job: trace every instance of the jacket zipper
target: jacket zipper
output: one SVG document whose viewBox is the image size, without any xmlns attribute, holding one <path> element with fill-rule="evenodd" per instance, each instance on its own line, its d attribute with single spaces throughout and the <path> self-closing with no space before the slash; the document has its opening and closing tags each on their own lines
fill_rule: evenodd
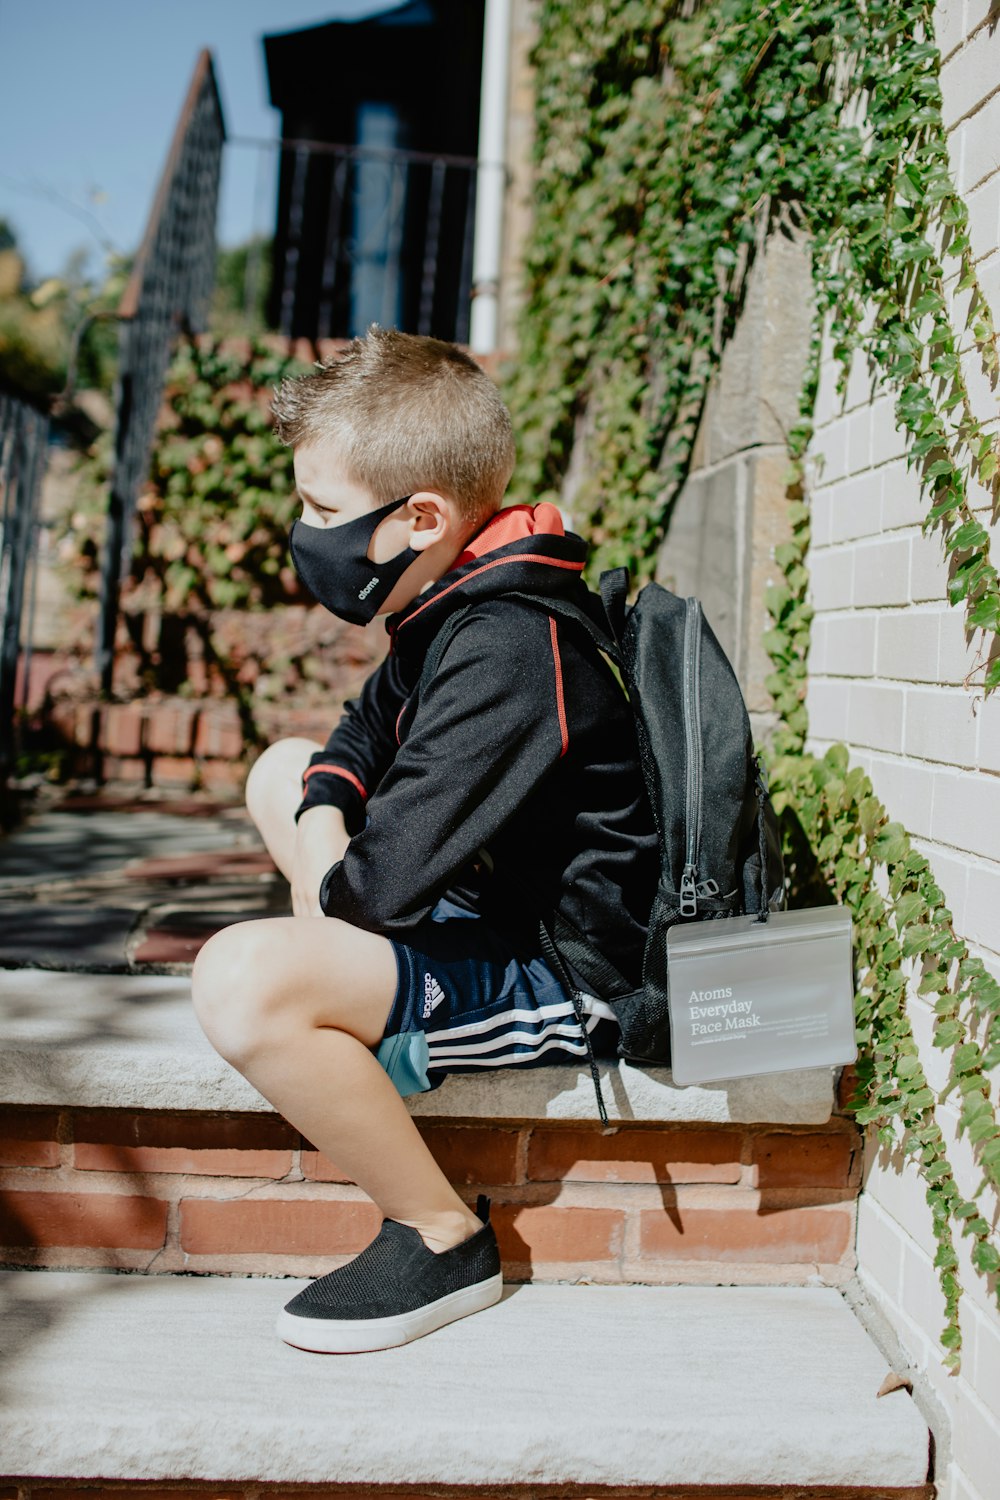
<svg viewBox="0 0 1000 1500">
<path fill-rule="evenodd" d="M 686 860 L 680 883 L 680 916 L 696 917 L 698 908 L 697 861 L 700 838 L 702 787 L 702 747 L 700 713 L 700 684 L 701 606 L 697 598 L 689 597 L 686 601 L 683 674 L 683 708 L 686 754 L 685 779 L 686 801 L 685 823 L 686 841 Z"/>
</svg>

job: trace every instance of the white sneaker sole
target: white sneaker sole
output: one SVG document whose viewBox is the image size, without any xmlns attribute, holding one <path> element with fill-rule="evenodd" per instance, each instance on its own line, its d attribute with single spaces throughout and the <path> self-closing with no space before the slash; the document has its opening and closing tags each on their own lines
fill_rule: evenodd
<svg viewBox="0 0 1000 1500">
<path fill-rule="evenodd" d="M 389 1317 L 351 1320 L 299 1317 L 283 1309 L 278 1317 L 276 1331 L 281 1339 L 292 1346 L 312 1352 L 327 1353 L 365 1352 L 398 1346 L 419 1338 L 452 1321 L 495 1304 L 501 1298 L 503 1287 L 502 1273 L 447 1295 L 410 1312 Z"/>
</svg>

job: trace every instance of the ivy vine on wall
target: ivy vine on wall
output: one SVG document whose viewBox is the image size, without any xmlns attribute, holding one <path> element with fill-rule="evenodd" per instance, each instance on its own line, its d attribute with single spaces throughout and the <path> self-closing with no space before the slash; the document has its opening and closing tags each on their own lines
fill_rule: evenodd
<svg viewBox="0 0 1000 1500">
<path fill-rule="evenodd" d="M 954 1366 L 960 1349 L 957 1232 L 969 1235 L 975 1268 L 987 1276 L 1000 1269 L 986 1216 L 958 1188 L 906 1008 L 908 965 L 921 964 L 919 991 L 935 1002 L 935 1045 L 948 1052 L 964 1130 L 975 1147 L 985 1186 L 1000 1187 L 1000 1134 L 986 1075 L 1000 1060 L 1000 988 L 959 938 L 928 864 L 838 746 L 821 760 L 806 753 L 807 551 L 809 512 L 801 483 L 824 330 L 845 377 L 858 349 L 888 391 L 929 499 L 925 527 L 938 530 L 952 563 L 949 590 L 981 646 L 973 682 L 988 693 L 1000 685 L 1000 589 L 984 515 L 997 488 L 997 446 L 974 411 L 960 353 L 967 345 L 991 382 L 998 373 L 998 338 L 972 262 L 966 209 L 951 180 L 942 118 L 938 58 L 927 0 L 769 0 L 669 4 L 662 0 L 543 0 L 537 52 L 536 206 L 517 364 L 507 388 L 520 436 L 519 499 L 560 498 L 571 481 L 574 512 L 594 543 L 594 568 L 625 563 L 639 581 L 650 577 L 688 467 L 709 381 L 738 317 L 752 257 L 775 226 L 809 238 L 816 295 L 816 325 L 799 423 L 791 434 L 790 539 L 775 555 L 784 579 L 770 594 L 771 691 L 783 722 L 773 750 L 773 790 L 782 815 L 793 888 L 802 898 L 819 881 L 853 909 L 858 949 L 859 1120 L 916 1155 L 927 1187 L 946 1311 L 943 1341 Z"/>
</svg>

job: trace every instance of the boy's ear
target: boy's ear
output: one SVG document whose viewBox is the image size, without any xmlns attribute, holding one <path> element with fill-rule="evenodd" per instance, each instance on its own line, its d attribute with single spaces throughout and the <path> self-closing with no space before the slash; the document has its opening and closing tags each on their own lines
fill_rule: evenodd
<svg viewBox="0 0 1000 1500">
<path fill-rule="evenodd" d="M 423 551 L 452 534 L 460 523 L 460 518 L 454 505 L 450 500 L 434 492 L 422 491 L 411 496 L 407 506 L 414 524 L 409 544 L 414 551 Z"/>
</svg>

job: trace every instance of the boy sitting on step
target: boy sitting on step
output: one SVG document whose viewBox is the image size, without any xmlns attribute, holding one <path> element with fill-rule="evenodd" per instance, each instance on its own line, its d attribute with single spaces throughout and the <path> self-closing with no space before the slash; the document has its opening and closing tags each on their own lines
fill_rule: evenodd
<svg viewBox="0 0 1000 1500">
<path fill-rule="evenodd" d="M 517 597 L 531 594 L 592 605 L 582 578 L 586 547 L 549 504 L 500 509 L 515 459 L 510 417 L 491 379 L 460 348 L 431 339 L 373 328 L 337 361 L 280 387 L 274 403 L 277 432 L 291 446 L 302 513 L 290 532 L 291 555 L 304 585 L 333 614 L 360 625 L 388 615 L 389 652 L 323 746 L 295 737 L 274 743 L 255 763 L 247 785 L 247 807 L 276 863 L 291 883 L 293 916 L 231 925 L 204 945 L 194 969 L 194 1005 L 211 1042 L 283 1115 L 371 1197 L 386 1216 L 378 1237 L 350 1263 L 311 1283 L 281 1313 L 278 1333 L 294 1346 L 330 1353 L 397 1345 L 494 1302 L 501 1296 L 500 1260 L 485 1197 L 473 1212 L 443 1176 L 402 1100 L 440 1085 L 448 1075 L 506 1067 L 536 1067 L 616 1054 L 618 1027 L 609 1003 L 571 992 L 577 983 L 540 936 L 539 921 L 560 914 L 638 988 L 646 926 L 658 869 L 655 832 L 641 777 L 630 709 L 610 669 L 581 631 Z"/>
</svg>

